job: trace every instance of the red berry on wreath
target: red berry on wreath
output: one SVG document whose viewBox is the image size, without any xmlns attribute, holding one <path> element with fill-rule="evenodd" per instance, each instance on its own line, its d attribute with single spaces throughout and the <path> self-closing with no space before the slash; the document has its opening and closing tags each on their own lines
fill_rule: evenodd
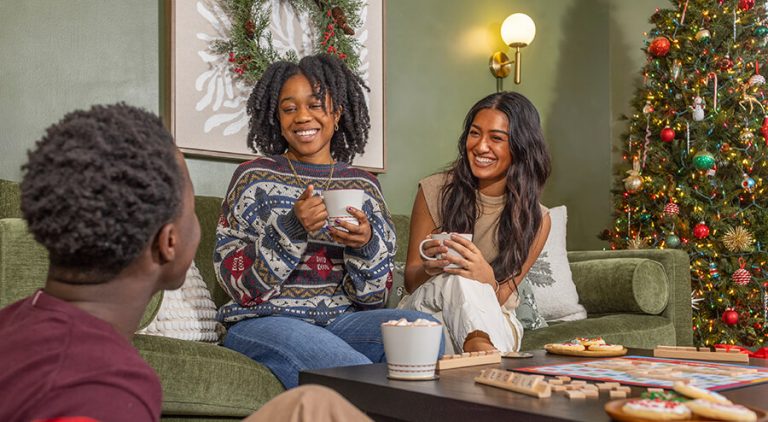
<svg viewBox="0 0 768 422">
<path fill-rule="evenodd" d="M 660 137 L 663 142 L 671 142 L 674 140 L 675 136 L 675 131 L 668 126 L 666 126 L 666 127 L 662 129 L 660 133 Z"/>
<path fill-rule="evenodd" d="M 693 230 L 693 232 L 694 236 L 698 239 L 703 239 L 707 237 L 709 235 L 710 231 L 709 227 L 703 221 L 697 224 L 696 224 Z"/>
<path fill-rule="evenodd" d="M 745 11 L 749 10 L 753 8 L 755 4 L 755 0 L 739 0 L 739 9 Z"/>
</svg>

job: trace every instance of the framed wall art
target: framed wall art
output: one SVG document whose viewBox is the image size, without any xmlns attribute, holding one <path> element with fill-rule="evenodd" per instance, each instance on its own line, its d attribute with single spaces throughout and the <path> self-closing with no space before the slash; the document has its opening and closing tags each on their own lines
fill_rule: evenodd
<svg viewBox="0 0 768 422">
<path fill-rule="evenodd" d="M 371 121 L 370 137 L 364 154 L 356 157 L 353 164 L 374 172 L 386 171 L 386 151 L 384 125 L 384 0 L 346 0 L 342 3 L 360 6 L 347 12 L 354 14 L 347 19 L 355 27 L 341 28 L 346 22 L 337 20 L 338 7 L 326 0 L 166 0 L 163 11 L 165 22 L 163 93 L 162 114 L 178 145 L 186 155 L 235 160 L 247 160 L 256 156 L 246 145 L 248 118 L 245 107 L 255 81 L 242 73 L 236 65 L 241 58 L 221 47 L 230 45 L 246 31 L 264 31 L 255 39 L 280 57 L 300 57 L 326 49 L 326 45 L 319 46 L 328 35 L 327 28 L 321 28 L 314 14 L 322 10 L 333 23 L 339 23 L 337 30 L 347 32 L 346 36 L 354 38 L 357 71 L 371 88 L 367 98 Z M 245 3 L 252 18 L 233 17 L 233 4 L 238 7 Z M 340 51 L 333 51 L 343 57 Z"/>
</svg>

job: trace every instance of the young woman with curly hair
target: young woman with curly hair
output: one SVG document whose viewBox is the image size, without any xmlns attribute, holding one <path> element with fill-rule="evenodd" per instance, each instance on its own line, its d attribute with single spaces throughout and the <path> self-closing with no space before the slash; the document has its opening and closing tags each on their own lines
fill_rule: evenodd
<svg viewBox="0 0 768 422">
<path fill-rule="evenodd" d="M 413 209 L 404 284 L 410 293 L 400 304 L 400 308 L 417 310 L 442 317 L 454 350 L 473 351 L 496 349 L 507 351 L 519 350 L 523 329 L 514 312 L 518 302 L 517 287 L 537 258 L 547 238 L 551 223 L 547 209 L 539 204 L 540 194 L 550 171 L 550 161 L 540 125 L 539 115 L 532 103 L 522 95 L 510 91 L 489 95 L 478 102 L 468 111 L 459 143 L 459 156 L 448 170 L 421 180 Z M 441 243 L 438 239 L 425 242 L 423 250 L 425 256 L 438 259 L 423 259 L 419 250 L 422 240 L 437 232 L 473 234 L 472 242 L 456 235 Z M 448 248 L 456 250 L 460 256 L 447 254 Z M 453 263 L 457 268 L 445 267 Z"/>
<path fill-rule="evenodd" d="M 349 165 L 355 155 L 364 151 L 370 125 L 363 89 L 367 89 L 362 80 L 333 55 L 305 56 L 299 63 L 277 62 L 268 68 L 248 99 L 250 126 L 247 143 L 253 150 L 270 155 L 244 163 L 236 170 L 222 205 L 222 215 L 218 226 L 214 263 L 220 283 L 233 299 L 219 311 L 219 320 L 231 324 L 224 345 L 268 366 L 287 388 L 296 386 L 300 370 L 381 362 L 384 358 L 380 326 L 382 322 L 403 317 L 411 320 L 428 316 L 414 311 L 383 309 L 391 283 L 391 271 L 396 242 L 394 227 L 375 176 Z M 321 192 L 335 189 L 359 189 L 365 191 L 362 209 L 347 209 L 359 224 L 338 223 L 347 231 L 326 227 L 327 212 Z"/>
</svg>

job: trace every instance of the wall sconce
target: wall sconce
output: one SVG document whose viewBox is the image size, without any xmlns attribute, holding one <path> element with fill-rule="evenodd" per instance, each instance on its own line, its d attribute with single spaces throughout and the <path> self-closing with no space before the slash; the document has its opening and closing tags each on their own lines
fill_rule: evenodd
<svg viewBox="0 0 768 422">
<path fill-rule="evenodd" d="M 507 17 L 504 21 L 501 27 L 501 36 L 505 43 L 510 47 L 515 49 L 514 61 L 511 61 L 505 52 L 499 51 L 495 52 L 491 57 L 489 61 L 489 67 L 490 71 L 497 79 L 497 91 L 501 91 L 503 77 L 506 78 L 511 72 L 512 63 L 514 63 L 514 70 L 515 74 L 514 79 L 515 84 L 521 84 L 521 56 L 520 49 L 530 44 L 533 40 L 535 36 L 536 30 L 535 24 L 531 18 L 525 14 L 521 13 L 516 13 Z"/>
</svg>

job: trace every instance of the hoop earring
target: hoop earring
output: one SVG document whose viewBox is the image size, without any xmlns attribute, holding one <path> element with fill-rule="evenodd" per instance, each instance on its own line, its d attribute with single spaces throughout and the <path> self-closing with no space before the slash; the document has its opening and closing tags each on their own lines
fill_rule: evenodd
<svg viewBox="0 0 768 422">
<path fill-rule="evenodd" d="M 334 130 L 337 131 L 339 130 L 339 125 L 337 120 L 335 123 Z"/>
</svg>

